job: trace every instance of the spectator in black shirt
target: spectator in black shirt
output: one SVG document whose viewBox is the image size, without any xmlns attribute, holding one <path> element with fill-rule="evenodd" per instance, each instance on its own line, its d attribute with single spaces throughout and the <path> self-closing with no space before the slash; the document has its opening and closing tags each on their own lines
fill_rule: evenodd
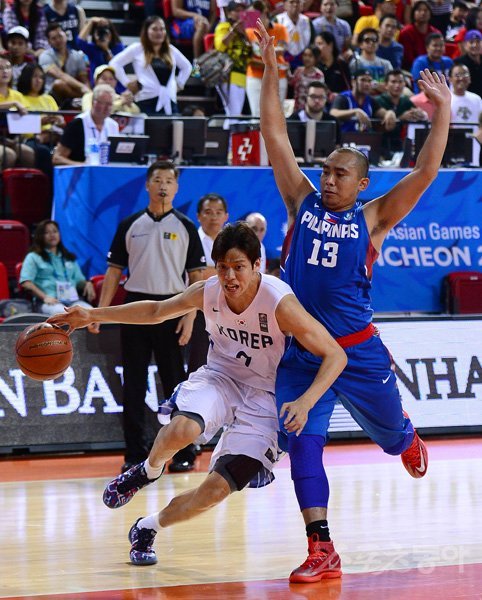
<svg viewBox="0 0 482 600">
<path fill-rule="evenodd" d="M 482 34 L 477 30 L 470 30 L 465 34 L 464 41 L 464 47 L 466 54 L 454 60 L 455 64 L 463 64 L 467 66 L 469 70 L 471 78 L 471 83 L 467 90 L 474 93 L 482 97 L 482 62 L 481 58 L 482 40 Z"/>
<path fill-rule="evenodd" d="M 320 60 L 317 66 L 324 74 L 326 84 L 331 92 L 338 93 L 344 91 L 349 90 L 351 86 L 351 76 L 347 63 L 339 58 L 339 54 L 333 34 L 327 31 L 316 35 L 314 43 L 320 50 Z"/>
</svg>

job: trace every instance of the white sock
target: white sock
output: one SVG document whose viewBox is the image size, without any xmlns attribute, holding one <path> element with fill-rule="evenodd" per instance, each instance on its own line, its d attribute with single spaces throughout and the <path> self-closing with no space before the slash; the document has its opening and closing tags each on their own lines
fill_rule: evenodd
<svg viewBox="0 0 482 600">
<path fill-rule="evenodd" d="M 148 459 L 146 459 L 144 463 L 144 467 L 148 478 L 154 480 L 152 479 L 157 479 L 161 474 L 164 467 L 165 462 L 159 467 L 152 467 L 150 464 Z"/>
<path fill-rule="evenodd" d="M 141 519 L 137 524 L 137 528 L 144 528 L 152 530 L 159 532 L 161 529 L 158 518 L 159 513 L 156 513 Z"/>
</svg>

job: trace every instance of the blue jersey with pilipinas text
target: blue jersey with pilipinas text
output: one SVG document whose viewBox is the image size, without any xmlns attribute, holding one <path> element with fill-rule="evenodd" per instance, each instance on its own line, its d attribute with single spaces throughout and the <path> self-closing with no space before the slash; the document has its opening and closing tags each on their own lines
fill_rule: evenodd
<svg viewBox="0 0 482 600">
<path fill-rule="evenodd" d="M 361 203 L 357 202 L 353 207 L 346 211 L 336 212 L 325 210 L 320 192 L 313 192 L 304 199 L 295 222 L 288 233 L 283 250 L 284 270 L 282 267 L 282 277 L 292 288 L 298 299 L 307 311 L 324 325 L 333 336 L 337 338 L 355 333 L 364 329 L 370 324 L 373 312 L 370 297 L 372 266 L 378 255 L 371 242 Z"/>
</svg>

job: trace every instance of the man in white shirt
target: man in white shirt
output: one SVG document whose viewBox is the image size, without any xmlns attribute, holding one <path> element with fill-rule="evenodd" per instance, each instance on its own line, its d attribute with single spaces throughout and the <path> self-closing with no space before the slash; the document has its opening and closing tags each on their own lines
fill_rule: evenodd
<svg viewBox="0 0 482 600">
<path fill-rule="evenodd" d="M 207 279 L 216 274 L 215 266 L 211 255 L 215 238 L 223 228 L 229 217 L 226 200 L 221 195 L 214 193 L 210 193 L 201 197 L 197 206 L 197 217 L 200 224 L 198 231 L 199 236 L 201 240 L 206 260 L 206 267 L 203 271 L 203 279 Z M 205 327 L 206 323 L 202 312 L 198 311 L 193 327 L 193 330 L 189 346 L 188 373 L 193 372 L 206 363 L 207 354 L 209 345 L 209 339 Z"/>
<path fill-rule="evenodd" d="M 53 165 L 75 165 L 84 164 L 89 154 L 89 147 L 94 139 L 97 145 L 108 141 L 108 138 L 119 134 L 119 127 L 116 121 L 110 117 L 113 107 L 113 103 L 116 95 L 115 91 L 110 85 L 100 84 L 94 88 L 92 99 L 92 107 L 90 111 L 82 113 L 67 125 L 58 144 L 55 149 L 52 158 Z"/>
<path fill-rule="evenodd" d="M 478 123 L 479 116 L 482 111 L 482 98 L 473 92 L 467 91 L 471 81 L 470 73 L 468 67 L 463 64 L 457 64 L 451 67 L 449 75 L 451 86 L 452 99 L 451 104 L 451 123 L 467 123 L 474 124 Z"/>
<path fill-rule="evenodd" d="M 289 39 L 287 46 L 287 50 L 285 54 L 285 58 L 289 63 L 292 70 L 302 65 L 302 53 L 314 41 L 314 28 L 309 18 L 301 13 L 302 9 L 302 4 L 301 0 L 285 0 L 284 5 L 285 11 L 276 16 L 274 20 L 287 28 Z"/>
<path fill-rule="evenodd" d="M 248 224 L 254 231 L 260 242 L 261 250 L 261 255 L 260 272 L 265 274 L 266 270 L 266 251 L 265 247 L 262 242 L 266 234 L 267 230 L 267 222 L 265 217 L 261 213 L 257 212 L 254 212 L 247 215 L 246 220 Z"/>
</svg>

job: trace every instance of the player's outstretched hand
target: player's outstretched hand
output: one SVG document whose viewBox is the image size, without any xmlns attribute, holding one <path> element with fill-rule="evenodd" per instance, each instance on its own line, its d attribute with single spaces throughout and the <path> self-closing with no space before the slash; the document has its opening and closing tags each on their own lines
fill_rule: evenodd
<svg viewBox="0 0 482 600">
<path fill-rule="evenodd" d="M 440 106 L 447 105 L 450 109 L 451 101 L 451 94 L 446 82 L 445 76 L 429 70 L 428 68 L 420 72 L 421 79 L 417 82 L 420 88 L 431 102 L 436 106 Z"/>
<path fill-rule="evenodd" d="M 76 329 L 82 328 L 88 326 L 92 321 L 92 317 L 90 314 L 90 310 L 88 310 L 79 306 L 74 306 L 65 308 L 65 313 L 60 313 L 49 318 L 47 322 L 57 326 L 67 325 L 69 334 Z"/>
<path fill-rule="evenodd" d="M 300 398 L 294 402 L 284 403 L 281 408 L 279 416 L 281 418 L 286 415 L 284 422 L 284 426 L 289 433 L 294 433 L 298 436 L 300 435 L 307 421 L 309 411 L 312 406 L 305 402 Z"/>
<path fill-rule="evenodd" d="M 274 46 L 274 37 L 269 35 L 265 27 L 260 19 L 258 18 L 256 28 L 254 29 L 254 33 L 258 41 L 263 62 L 267 65 L 277 66 L 277 61 L 276 54 Z"/>
</svg>

